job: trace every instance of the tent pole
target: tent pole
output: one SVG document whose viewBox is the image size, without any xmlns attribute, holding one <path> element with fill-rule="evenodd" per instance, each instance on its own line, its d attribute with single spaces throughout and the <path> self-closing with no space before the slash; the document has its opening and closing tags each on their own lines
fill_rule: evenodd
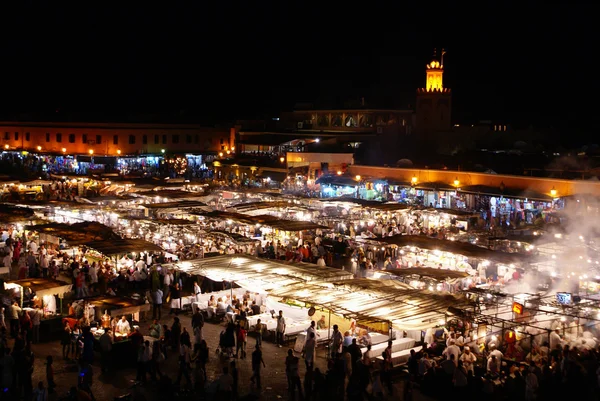
<svg viewBox="0 0 600 401">
<path fill-rule="evenodd" d="M 330 336 L 331 330 L 331 309 L 329 309 L 329 313 L 328 320 L 329 318 L 328 325 L 328 341 L 331 342 L 331 334 Z M 330 353 L 332 355 L 333 355 L 331 351 Z"/>
</svg>

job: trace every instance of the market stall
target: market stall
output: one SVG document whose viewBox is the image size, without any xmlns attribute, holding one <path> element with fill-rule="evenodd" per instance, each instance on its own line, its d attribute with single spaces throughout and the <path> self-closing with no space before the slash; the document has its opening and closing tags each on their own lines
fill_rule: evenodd
<svg viewBox="0 0 600 401">
<path fill-rule="evenodd" d="M 40 278 L 31 278 L 22 280 L 8 281 L 4 283 L 4 289 L 10 293 L 10 298 L 18 301 L 23 310 L 28 311 L 32 310 L 36 305 L 42 313 L 40 329 L 41 338 L 49 338 L 55 333 L 59 332 L 62 328 L 61 322 L 62 306 L 62 301 L 65 294 L 71 292 L 72 285 L 62 281 Z M 59 301 L 59 304 L 57 308 L 57 296 Z"/>
</svg>

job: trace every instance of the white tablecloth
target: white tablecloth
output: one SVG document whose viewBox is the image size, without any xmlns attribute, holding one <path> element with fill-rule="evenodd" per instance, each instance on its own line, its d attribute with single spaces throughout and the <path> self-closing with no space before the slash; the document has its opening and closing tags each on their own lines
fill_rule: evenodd
<svg viewBox="0 0 600 401">
<path fill-rule="evenodd" d="M 297 334 L 296 341 L 293 349 L 297 352 L 301 352 L 303 347 L 306 340 L 306 329 L 305 330 Z M 316 335 L 317 343 L 320 343 L 328 341 L 329 335 L 329 329 L 322 329 L 320 330 L 316 330 Z M 309 322 L 306 328 L 310 325 L 310 322 Z M 333 332 L 333 329 L 330 330 Z"/>
<path fill-rule="evenodd" d="M 253 328 L 256 324 L 258 319 L 260 319 L 261 323 L 265 323 L 269 320 L 273 320 L 270 313 L 261 313 L 263 314 L 247 316 L 248 328 Z"/>
<path fill-rule="evenodd" d="M 392 365 L 395 366 L 408 362 L 408 360 L 410 356 L 410 352 L 412 348 L 411 346 L 411 348 L 403 350 L 400 351 L 392 354 Z M 419 352 L 422 348 L 422 346 L 417 346 L 419 347 L 414 347 L 415 352 Z M 380 355 L 376 359 L 383 361 L 383 359 Z"/>
<path fill-rule="evenodd" d="M 415 340 L 411 338 L 401 338 L 393 341 L 392 346 L 392 353 L 412 348 L 415 344 Z M 374 359 L 380 356 L 384 351 L 387 347 L 387 341 L 382 343 L 378 344 L 372 346 L 371 351 L 367 354 L 367 358 Z"/>
</svg>

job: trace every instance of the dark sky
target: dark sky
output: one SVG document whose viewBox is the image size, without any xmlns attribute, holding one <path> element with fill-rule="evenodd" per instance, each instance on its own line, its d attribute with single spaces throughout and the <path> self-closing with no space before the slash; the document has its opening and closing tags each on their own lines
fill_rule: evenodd
<svg viewBox="0 0 600 401">
<path fill-rule="evenodd" d="M 88 112 L 110 119 L 130 113 L 179 113 L 190 118 L 211 120 L 244 117 L 290 109 L 298 102 L 308 102 L 327 107 L 342 107 L 363 98 L 372 107 L 406 107 L 414 104 L 415 88 L 424 84 L 424 68 L 435 48 L 446 48 L 444 83 L 453 89 L 454 120 L 500 119 L 515 124 L 547 124 L 578 132 L 594 131 L 598 125 L 597 108 L 600 93 L 595 71 L 598 36 L 592 7 L 551 7 L 410 9 L 400 5 L 396 7 L 348 2 L 332 7 L 303 2 L 295 6 L 266 2 L 244 2 L 253 5 L 206 8 L 203 1 L 194 6 L 123 9 L 101 1 L 96 8 L 57 8 L 46 5 L 3 11 L 2 52 L 2 115 L 14 112 L 56 113 Z"/>
</svg>

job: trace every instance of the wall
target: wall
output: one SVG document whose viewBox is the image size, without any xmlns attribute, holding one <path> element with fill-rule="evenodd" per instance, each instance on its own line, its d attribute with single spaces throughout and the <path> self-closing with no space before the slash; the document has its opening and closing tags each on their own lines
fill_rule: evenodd
<svg viewBox="0 0 600 401">
<path fill-rule="evenodd" d="M 348 165 L 353 163 L 353 153 L 319 153 L 297 152 L 287 152 L 286 157 L 287 165 L 290 167 L 307 165 L 311 163 L 328 163 L 334 165 L 348 164 Z"/>
<path fill-rule="evenodd" d="M 430 182 L 443 182 L 452 185 L 455 179 L 459 180 L 461 186 L 472 185 L 483 185 L 495 187 L 499 187 L 503 184 L 507 188 L 520 189 L 524 190 L 528 189 L 549 195 L 553 187 L 557 192 L 556 197 L 562 197 L 575 194 L 591 194 L 600 196 L 600 181 L 581 181 L 506 175 L 444 170 L 430 170 L 395 168 L 389 168 L 372 166 L 352 165 L 348 169 L 350 176 L 361 175 L 362 177 L 393 178 L 410 183 L 412 178 L 416 176 L 419 183 Z"/>
<path fill-rule="evenodd" d="M 235 135 L 227 128 L 214 128 L 189 125 L 153 124 L 108 124 L 86 123 L 34 123 L 0 122 L 0 146 L 4 149 L 22 150 L 38 152 L 38 145 L 43 153 L 60 153 L 73 154 L 88 154 L 91 149 L 96 155 L 118 155 L 120 150 L 122 155 L 133 154 L 151 154 L 161 153 L 162 148 L 171 153 L 178 152 L 195 153 L 201 153 L 205 152 L 214 153 L 232 148 Z"/>
</svg>

